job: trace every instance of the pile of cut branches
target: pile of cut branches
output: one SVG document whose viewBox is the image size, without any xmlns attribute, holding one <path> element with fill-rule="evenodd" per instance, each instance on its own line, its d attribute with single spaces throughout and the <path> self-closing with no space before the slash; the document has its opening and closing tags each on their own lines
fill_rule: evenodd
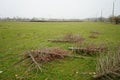
<svg viewBox="0 0 120 80">
<path fill-rule="evenodd" d="M 110 54 L 110 51 L 107 55 L 101 56 L 99 57 L 96 68 L 96 75 L 93 76 L 95 80 L 119 80 L 120 78 L 120 47 L 119 50 L 117 52 L 113 53 L 111 52 Z"/>
<path fill-rule="evenodd" d="M 79 35 L 73 35 L 72 33 L 69 33 L 65 34 L 62 38 L 58 39 L 48 39 L 48 41 L 55 42 L 81 42 L 85 40 L 85 38 L 84 38 Z"/>
<path fill-rule="evenodd" d="M 37 50 L 26 51 L 25 53 L 25 57 L 28 57 L 32 59 L 32 56 L 34 58 L 36 62 L 40 62 L 44 63 L 55 59 L 59 59 L 64 58 L 64 57 L 69 55 L 69 52 L 65 50 L 63 50 L 59 48 L 55 48 L 57 47 L 53 48 L 45 48 Z"/>
<path fill-rule="evenodd" d="M 29 61 L 28 64 L 31 64 L 28 66 L 30 71 L 31 70 L 33 69 L 31 65 L 34 65 L 34 67 L 35 67 L 41 71 L 42 71 L 42 67 L 41 69 L 42 64 L 50 61 L 58 59 L 62 59 L 66 57 L 76 57 L 81 58 L 81 56 L 77 56 L 71 55 L 69 51 L 54 47 L 52 48 L 47 48 L 39 49 L 35 50 L 25 51 L 23 55 L 23 58 L 16 63 L 17 64 L 23 62 Z"/>
<path fill-rule="evenodd" d="M 87 45 L 83 47 L 84 46 L 77 47 L 79 46 L 75 47 L 69 47 L 69 50 L 75 51 L 77 53 L 85 53 L 82 55 L 92 55 L 96 53 L 100 53 L 105 51 L 107 49 L 105 45 L 106 44 L 101 44 L 97 45 L 93 43 L 91 43 L 87 44 Z"/>
</svg>

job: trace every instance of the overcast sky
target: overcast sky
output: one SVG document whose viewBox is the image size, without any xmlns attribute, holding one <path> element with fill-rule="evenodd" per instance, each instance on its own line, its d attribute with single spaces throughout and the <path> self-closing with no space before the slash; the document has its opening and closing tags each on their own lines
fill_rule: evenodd
<svg viewBox="0 0 120 80">
<path fill-rule="evenodd" d="M 103 13 L 104 18 L 105 17 L 107 17 L 111 15 L 112 13 L 112 4 L 114 0 L 0 0 L 0 17 L 17 17 L 15 16 L 30 18 L 34 17 L 45 18 L 85 18 L 96 17 L 96 15 L 99 16 L 101 15 L 101 9 Z M 115 15 L 120 15 L 120 0 L 116 0 L 115 5 Z"/>
</svg>

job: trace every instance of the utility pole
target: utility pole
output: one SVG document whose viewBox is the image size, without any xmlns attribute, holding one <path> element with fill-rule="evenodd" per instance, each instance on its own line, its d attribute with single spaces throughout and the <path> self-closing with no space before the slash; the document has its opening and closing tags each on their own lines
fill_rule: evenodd
<svg viewBox="0 0 120 80">
<path fill-rule="evenodd" d="M 112 15 L 113 18 L 115 15 L 115 4 L 116 0 L 114 0 L 113 2 L 113 6 Z"/>
<path fill-rule="evenodd" d="M 112 15 L 111 23 L 112 21 L 113 23 L 113 19 L 115 16 L 115 4 L 116 0 L 114 0 L 113 3 Z"/>
<path fill-rule="evenodd" d="M 115 5 L 113 0 L 113 8 L 112 13 L 112 17 L 114 17 L 114 7 Z"/>
</svg>

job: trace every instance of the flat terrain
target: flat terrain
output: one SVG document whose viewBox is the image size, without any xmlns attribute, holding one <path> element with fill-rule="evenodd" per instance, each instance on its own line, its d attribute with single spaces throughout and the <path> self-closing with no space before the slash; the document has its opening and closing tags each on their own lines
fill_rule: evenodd
<svg viewBox="0 0 120 80">
<path fill-rule="evenodd" d="M 4 71 L 1 73 L 0 74 L 0 80 L 16 80 L 16 77 L 20 77 L 19 76 L 22 72 L 23 71 L 19 69 L 17 70 L 13 67 L 10 66 L 14 63 L 14 62 L 18 60 L 18 55 L 22 53 L 27 50 L 36 49 L 38 49 L 42 47 L 59 47 L 67 50 L 69 46 L 74 46 L 74 44 L 72 43 L 56 43 L 48 42 L 47 39 L 57 38 L 62 36 L 67 33 L 71 33 L 83 35 L 82 36 L 87 39 L 85 40 L 88 42 L 93 42 L 97 43 L 106 42 L 110 48 L 113 48 L 120 43 L 120 25 L 116 25 L 108 23 L 94 22 L 0 22 L 0 71 Z M 25 80 L 71 80 L 90 80 L 91 78 L 91 76 L 90 75 L 82 74 L 84 72 L 94 72 L 96 68 L 95 67 L 96 60 L 96 56 L 87 56 L 83 59 L 75 58 L 67 58 L 60 60 L 52 61 L 45 64 L 44 65 L 43 71 L 42 73 L 38 71 L 37 75 L 35 71 L 30 72 L 29 77 L 25 76 L 27 77 Z M 90 32 L 92 31 L 97 31 L 101 33 L 96 39 L 89 38 Z M 22 68 L 24 69 L 24 65 Z"/>
</svg>

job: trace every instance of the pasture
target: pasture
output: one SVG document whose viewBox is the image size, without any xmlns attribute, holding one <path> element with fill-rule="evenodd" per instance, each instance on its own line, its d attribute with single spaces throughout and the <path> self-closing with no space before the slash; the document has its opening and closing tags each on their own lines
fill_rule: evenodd
<svg viewBox="0 0 120 80">
<path fill-rule="evenodd" d="M 108 23 L 96 22 L 9 22 L 2 22 L 1 20 L 0 25 L 0 71 L 4 71 L 1 73 L 0 74 L 0 80 L 15 80 L 25 72 L 22 71 L 25 71 L 25 67 L 19 67 L 19 69 L 15 69 L 17 68 L 13 66 L 11 68 L 11 65 L 19 59 L 19 54 L 23 54 L 22 53 L 27 50 L 32 50 L 41 48 L 46 47 L 60 47 L 60 48 L 68 50 L 68 47 L 74 46 L 76 44 L 72 43 L 55 43 L 49 42 L 46 40 L 64 36 L 64 34 L 68 33 L 79 34 L 84 37 L 86 42 L 102 43 L 105 42 L 110 49 L 111 51 L 113 48 L 113 51 L 115 47 L 120 44 L 120 25 L 116 25 Z M 37 73 L 34 70 L 25 75 L 23 80 L 90 80 L 92 76 L 84 73 L 91 72 L 95 72 L 96 66 L 96 58 L 99 56 L 83 56 L 86 58 L 69 58 L 69 57 L 64 59 L 56 60 L 43 64 L 43 70 L 42 74 L 39 70 Z M 101 33 L 101 34 L 98 35 L 98 38 L 94 39 L 89 37 L 91 31 L 97 31 Z M 75 54 L 77 53 L 73 53 L 71 54 Z M 27 76 L 28 74 L 28 78 Z"/>
</svg>

